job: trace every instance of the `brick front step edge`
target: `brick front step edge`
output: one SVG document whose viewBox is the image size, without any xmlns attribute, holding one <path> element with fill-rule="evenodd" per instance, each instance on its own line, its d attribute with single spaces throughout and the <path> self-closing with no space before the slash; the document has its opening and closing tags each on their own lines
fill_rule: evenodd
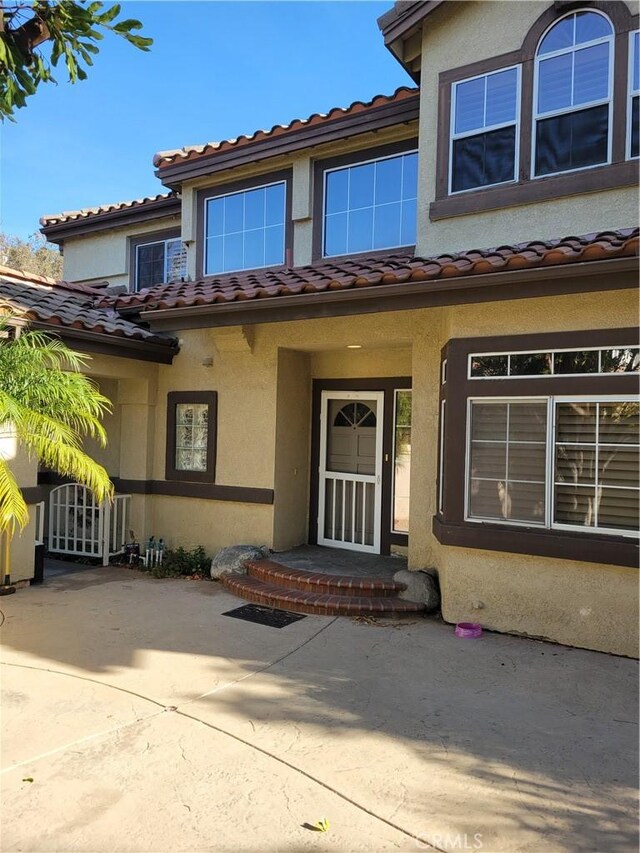
<svg viewBox="0 0 640 853">
<path fill-rule="evenodd" d="M 424 605 L 387 596 L 349 596 L 342 594 L 336 595 L 285 588 L 271 583 L 266 583 L 251 575 L 243 576 L 230 574 L 221 576 L 221 582 L 228 591 L 251 602 L 279 609 L 308 614 L 338 616 L 357 616 L 364 615 L 381 617 L 390 616 L 415 615 L 424 612 Z"/>
<path fill-rule="evenodd" d="M 314 573 L 289 567 L 271 560 L 251 560 L 245 564 L 249 575 L 266 583 L 290 589 L 334 595 L 365 597 L 392 597 L 407 588 L 405 584 L 382 578 L 345 576 L 322 573 Z"/>
</svg>

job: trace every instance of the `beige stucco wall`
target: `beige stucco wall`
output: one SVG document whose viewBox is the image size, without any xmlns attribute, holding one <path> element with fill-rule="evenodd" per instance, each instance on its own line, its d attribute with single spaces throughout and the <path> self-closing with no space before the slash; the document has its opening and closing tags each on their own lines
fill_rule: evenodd
<svg viewBox="0 0 640 853">
<path fill-rule="evenodd" d="M 80 281 L 90 283 L 109 282 L 110 286 L 129 285 L 129 238 L 135 236 L 171 228 L 180 228 L 180 216 L 172 216 L 124 228 L 117 228 L 65 240 L 63 258 L 63 279 L 70 281 Z"/>
<path fill-rule="evenodd" d="M 437 567 L 443 592 L 443 613 L 448 622 L 475 617 L 490 627 L 623 654 L 634 654 L 637 643 L 637 572 L 616 567 L 441 546 L 431 533 L 431 519 L 435 512 L 440 348 L 451 337 L 495 334 L 503 330 L 513 334 L 633 325 L 636 317 L 636 293 L 626 290 L 605 294 L 597 293 L 364 316 L 267 324 L 251 329 L 183 331 L 183 350 L 173 367 L 160 367 L 153 477 L 164 477 L 164 401 L 169 390 L 216 389 L 219 395 L 217 483 L 276 489 L 274 507 L 188 499 L 152 497 L 151 533 L 165 536 L 171 544 L 204 544 L 210 551 L 232 542 L 251 540 L 282 549 L 307 540 L 308 504 L 310 385 L 313 378 L 412 375 L 414 391 L 409 558 L 411 568 Z M 345 349 L 352 342 L 364 341 L 363 350 Z M 213 354 L 213 367 L 204 367 L 200 362 Z"/>
<path fill-rule="evenodd" d="M 531 2 L 458 2 L 446 4 L 431 17 L 423 31 L 421 71 L 418 231 L 417 253 L 426 255 L 538 239 L 544 239 L 636 225 L 638 215 L 638 193 L 636 187 L 606 191 L 445 219 L 432 222 L 429 217 L 429 205 L 435 199 L 438 92 L 438 77 L 441 72 L 518 49 L 531 26 L 549 6 L 548 2 Z M 627 3 L 632 12 L 638 13 L 638 2 Z M 505 12 L 508 8 L 508 26 L 505 25 Z"/>
<path fill-rule="evenodd" d="M 284 550 L 306 541 L 307 533 L 309 498 L 309 475 L 311 388 L 310 357 L 308 353 L 280 348 L 278 356 L 276 427 L 274 455 L 274 470 L 273 547 L 277 550 Z"/>
</svg>

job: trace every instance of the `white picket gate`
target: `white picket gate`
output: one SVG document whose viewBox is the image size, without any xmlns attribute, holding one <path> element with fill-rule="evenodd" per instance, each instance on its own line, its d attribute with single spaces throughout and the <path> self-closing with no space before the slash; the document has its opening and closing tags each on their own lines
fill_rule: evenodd
<svg viewBox="0 0 640 853">
<path fill-rule="evenodd" d="M 101 558 L 103 565 L 107 566 L 110 557 L 123 552 L 127 535 L 130 495 L 116 495 L 112 502 L 98 503 L 89 489 L 78 483 L 60 485 L 50 492 L 48 540 L 48 552 L 54 553 Z"/>
</svg>

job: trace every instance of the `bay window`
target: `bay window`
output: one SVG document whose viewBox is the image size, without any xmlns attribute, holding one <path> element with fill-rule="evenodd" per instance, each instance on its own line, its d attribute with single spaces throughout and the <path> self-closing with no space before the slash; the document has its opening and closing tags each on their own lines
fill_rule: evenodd
<svg viewBox="0 0 640 853">
<path fill-rule="evenodd" d="M 442 365 L 446 365 L 446 381 L 440 384 L 439 454 L 436 513 L 433 520 L 433 532 L 441 544 L 637 567 L 640 490 L 640 403 L 638 395 L 640 356 L 637 328 L 619 328 L 449 340 L 442 352 Z"/>
</svg>

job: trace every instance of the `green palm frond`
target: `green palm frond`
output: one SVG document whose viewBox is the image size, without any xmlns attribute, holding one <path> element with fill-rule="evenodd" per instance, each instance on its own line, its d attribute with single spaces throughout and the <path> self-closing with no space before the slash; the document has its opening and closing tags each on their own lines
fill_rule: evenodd
<svg viewBox="0 0 640 853">
<path fill-rule="evenodd" d="M 16 526 L 24 528 L 28 522 L 29 517 L 27 507 L 15 478 L 5 461 L 0 458 L 0 531 L 7 531 L 12 535 Z"/>
<path fill-rule="evenodd" d="M 17 338 L 11 335 L 11 317 L 0 320 L 0 428 L 10 424 L 20 444 L 48 468 L 82 483 L 92 490 L 98 502 L 111 498 L 114 491 L 106 470 L 82 450 L 82 438 L 89 435 L 104 446 L 107 436 L 101 420 L 111 410 L 111 404 L 93 381 L 81 372 L 86 366 L 90 357 L 69 349 L 62 341 L 34 330 L 24 330 Z M 6 462 L 2 462 L 0 470 L 0 530 L 12 530 L 17 525 L 23 528 L 28 520 L 27 509 L 16 482 Z"/>
</svg>

